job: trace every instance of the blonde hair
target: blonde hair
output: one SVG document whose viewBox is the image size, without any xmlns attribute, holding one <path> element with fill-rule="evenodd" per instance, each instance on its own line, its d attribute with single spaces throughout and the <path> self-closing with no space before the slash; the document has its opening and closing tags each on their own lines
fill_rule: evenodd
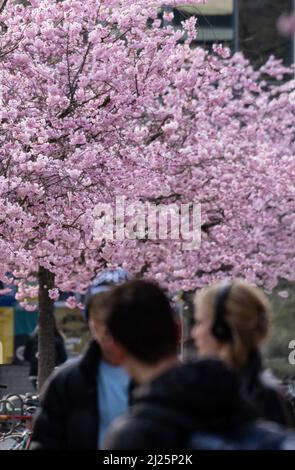
<svg viewBox="0 0 295 470">
<path fill-rule="evenodd" d="M 268 338 L 270 332 L 271 320 L 271 306 L 269 301 L 263 291 L 242 280 L 236 280 L 232 284 L 228 295 L 225 302 L 224 311 L 225 312 L 224 319 L 231 329 L 232 337 L 232 341 L 222 344 L 221 355 L 224 360 L 236 369 L 240 369 L 246 365 L 251 352 L 258 350 L 263 342 Z M 204 289 L 197 294 L 196 301 L 198 307 L 202 307 L 202 311 L 211 317 L 213 324 L 216 313 L 216 306 L 217 296 L 220 288 L 220 284 L 216 284 Z"/>
</svg>

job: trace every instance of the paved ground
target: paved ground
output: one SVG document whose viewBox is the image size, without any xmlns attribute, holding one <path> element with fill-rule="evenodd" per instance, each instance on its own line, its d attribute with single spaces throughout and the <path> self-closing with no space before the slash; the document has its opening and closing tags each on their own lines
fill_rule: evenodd
<svg viewBox="0 0 295 470">
<path fill-rule="evenodd" d="M 16 440 L 11 438 L 6 438 L 2 443 L 0 439 L 0 450 L 12 450 L 13 448 L 17 443 L 17 441 Z"/>
<path fill-rule="evenodd" d="M 14 393 L 23 394 L 29 392 L 33 392 L 33 388 L 28 378 L 29 370 L 28 366 L 20 366 L 0 365 L 0 383 L 8 385 L 6 390 L 0 389 L 0 395 L 10 393 Z"/>
</svg>

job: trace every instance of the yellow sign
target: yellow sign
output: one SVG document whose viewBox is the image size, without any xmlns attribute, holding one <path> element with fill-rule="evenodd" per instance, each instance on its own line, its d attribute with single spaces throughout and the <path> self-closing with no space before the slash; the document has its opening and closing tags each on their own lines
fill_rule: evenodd
<svg viewBox="0 0 295 470">
<path fill-rule="evenodd" d="M 14 312 L 13 308 L 9 307 L 0 307 L 0 364 L 8 364 L 12 363 L 13 359 L 14 351 Z"/>
<path fill-rule="evenodd" d="M 88 325 L 83 319 L 80 309 L 70 309 L 66 307 L 56 307 L 55 312 L 55 316 L 58 329 L 64 334 L 66 347 L 68 353 L 72 356 L 76 356 L 80 354 L 85 348 L 91 338 Z"/>
<path fill-rule="evenodd" d="M 206 4 L 184 4 L 178 3 L 176 6 L 180 11 L 187 12 L 190 14 L 203 15 L 228 15 L 233 13 L 234 8 L 234 4 L 233 0 L 211 0 Z"/>
</svg>

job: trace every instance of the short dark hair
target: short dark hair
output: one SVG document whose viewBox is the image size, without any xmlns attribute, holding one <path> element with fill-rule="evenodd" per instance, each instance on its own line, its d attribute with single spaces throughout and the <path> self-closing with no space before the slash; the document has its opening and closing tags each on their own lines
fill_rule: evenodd
<svg viewBox="0 0 295 470">
<path fill-rule="evenodd" d="M 110 293 L 106 317 L 106 325 L 110 333 L 116 341 L 122 345 L 132 356 L 144 363 L 149 364 L 154 364 L 177 353 L 178 345 L 178 329 L 175 314 L 168 298 L 163 289 L 153 282 L 144 280 L 133 280 L 114 288 Z"/>
</svg>

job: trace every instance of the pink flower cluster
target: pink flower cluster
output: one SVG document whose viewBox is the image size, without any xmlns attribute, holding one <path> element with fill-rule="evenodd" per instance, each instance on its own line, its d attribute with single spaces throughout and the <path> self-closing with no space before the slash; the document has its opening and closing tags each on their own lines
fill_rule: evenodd
<svg viewBox="0 0 295 470">
<path fill-rule="evenodd" d="M 0 36 L 0 88 L 1 92 L 0 169 L 0 275 L 2 280 L 9 271 L 19 280 L 21 298 L 25 299 L 40 265 L 55 273 L 55 287 L 48 295 L 57 300 L 60 291 L 84 291 L 95 272 L 107 266 L 119 265 L 154 278 L 172 290 L 196 288 L 223 277 L 242 276 L 271 290 L 280 278 L 295 280 L 294 234 L 295 180 L 294 102 L 290 98 L 295 88 L 294 80 L 282 85 L 281 79 L 290 77 L 293 72 L 272 57 L 261 70 L 255 71 L 241 53 L 231 56 L 228 50 L 216 44 L 212 54 L 201 48 L 190 48 L 194 22 L 190 20 L 183 26 L 190 32 L 184 44 L 179 44 L 179 32 L 169 27 L 160 29 L 156 19 L 158 2 L 144 0 L 65 0 L 61 2 L 32 0 L 27 8 L 10 1 L 1 18 L 8 30 Z M 95 241 L 93 236 L 94 208 L 100 202 L 113 203 L 116 196 L 126 196 L 128 200 L 162 204 L 198 202 L 202 204 L 202 242 L 200 250 L 182 251 L 180 242 L 152 240 Z"/>
</svg>

